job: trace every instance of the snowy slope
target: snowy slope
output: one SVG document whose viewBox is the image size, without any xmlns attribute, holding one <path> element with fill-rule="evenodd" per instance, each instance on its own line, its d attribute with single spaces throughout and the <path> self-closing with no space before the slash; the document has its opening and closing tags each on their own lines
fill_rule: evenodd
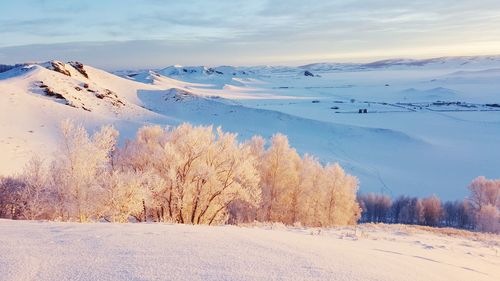
<svg viewBox="0 0 500 281">
<path fill-rule="evenodd" d="M 175 67 L 188 70 L 182 73 L 172 72 L 170 79 L 180 79 L 191 84 L 178 87 L 191 93 L 193 97 L 178 102 L 166 97 L 170 92 L 140 93 L 141 98 L 149 109 L 162 114 L 170 114 L 194 123 L 220 125 L 229 130 L 238 131 L 244 138 L 257 133 L 267 137 L 278 130 L 290 136 L 291 143 L 301 151 L 319 155 L 323 162 L 338 161 L 350 171 L 361 179 L 361 191 L 387 192 L 395 196 L 404 193 L 421 196 L 427 196 L 434 193 L 445 198 L 460 198 L 466 194 L 466 185 L 476 176 L 500 177 L 498 169 L 500 152 L 497 148 L 500 141 L 500 112 L 496 104 L 500 103 L 500 80 L 496 79 L 495 66 L 500 66 L 500 57 L 488 57 L 472 57 L 442 58 L 426 60 L 391 60 L 364 65 L 354 64 L 322 64 L 300 67 L 241 67 L 237 69 L 251 73 L 252 79 L 239 74 L 228 81 L 223 75 L 194 70 L 206 68 Z M 309 69 L 322 77 L 306 77 L 300 69 Z M 358 114 L 359 109 L 367 109 L 368 115 Z M 200 85 L 192 81 L 204 81 Z"/>
<path fill-rule="evenodd" d="M 0 174 L 8 174 L 17 172 L 31 156 L 35 152 L 50 158 L 59 137 L 59 125 L 62 120 L 69 118 L 83 123 L 91 130 L 105 124 L 114 124 L 125 133 L 130 132 L 129 137 L 136 131 L 130 128 L 136 128 L 146 120 L 164 118 L 142 108 L 135 94 L 138 88 L 153 88 L 151 86 L 130 81 L 90 67 L 84 66 L 89 78 L 84 77 L 75 69 L 69 65 L 64 66 L 69 72 L 70 76 L 48 69 L 52 63 L 45 64 L 21 66 L 0 74 L 0 150 L 2 154 L 0 161 Z"/>
<path fill-rule="evenodd" d="M 430 281 L 435 280 L 497 280 L 500 261 L 498 250 L 500 243 L 499 237 L 493 235 L 462 233 L 447 235 L 425 231 L 415 227 L 394 225 L 388 226 L 361 225 L 356 228 L 316 229 L 273 227 L 200 226 L 156 224 L 82 224 L 68 223 L 0 220 L 0 281 L 47 280 L 221 280 L 405 280 L 411 281 L 420 280 Z"/>
<path fill-rule="evenodd" d="M 403 194 L 426 196 L 434 193 L 445 199 L 462 198 L 466 193 L 466 186 L 476 175 L 499 178 L 500 152 L 500 81 L 497 77 L 500 64 L 500 57 L 457 57 L 419 61 L 409 60 L 393 60 L 368 64 L 318 64 L 300 67 L 263 66 L 257 67 L 195 67 L 173 66 L 158 70 L 126 71 L 119 72 L 122 77 L 85 65 L 74 63 L 49 62 L 38 64 L 20 65 L 0 74 L 0 174 L 16 173 L 34 151 L 50 158 L 58 138 L 58 125 L 61 120 L 71 118 L 83 123 L 90 131 L 103 124 L 113 124 L 120 130 L 122 141 L 133 136 L 137 128 L 145 124 L 175 125 L 184 122 L 220 126 L 229 131 L 238 132 L 242 141 L 257 133 L 267 138 L 278 131 L 287 134 L 291 143 L 301 153 L 310 153 L 317 156 L 324 163 L 338 161 L 351 173 L 360 178 L 362 191 L 380 191 L 394 195 Z M 314 76 L 305 76 L 305 70 L 311 71 Z M 359 110 L 366 110 L 367 114 L 358 114 Z"/>
</svg>

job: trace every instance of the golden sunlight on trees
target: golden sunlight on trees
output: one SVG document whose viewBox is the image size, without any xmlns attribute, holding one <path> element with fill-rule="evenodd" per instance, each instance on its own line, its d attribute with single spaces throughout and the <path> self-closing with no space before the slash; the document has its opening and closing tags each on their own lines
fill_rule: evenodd
<svg viewBox="0 0 500 281">
<path fill-rule="evenodd" d="M 300 156 L 290 145 L 286 135 L 275 134 L 268 143 L 258 135 L 243 143 L 239 142 L 236 134 L 224 132 L 219 128 L 186 124 L 175 127 L 146 126 L 138 130 L 135 138 L 126 142 L 121 148 L 117 146 L 118 131 L 107 125 L 90 134 L 81 126 L 65 120 L 61 125 L 61 141 L 52 161 L 45 161 L 35 156 L 26 165 L 22 173 L 14 177 L 0 178 L 0 217 L 18 219 L 42 219 L 85 222 L 102 220 L 113 222 L 146 221 L 198 224 L 250 223 L 256 221 L 323 227 L 371 222 L 418 224 L 433 226 L 447 226 L 491 232 L 500 232 L 500 181 L 478 177 L 469 184 L 470 196 L 466 200 L 441 202 L 436 196 L 421 199 L 413 197 L 399 196 L 393 200 L 385 195 L 371 194 L 357 194 L 358 180 L 344 171 L 339 164 L 324 165 L 311 155 Z"/>
<path fill-rule="evenodd" d="M 118 132 L 108 125 L 91 135 L 80 125 L 67 121 L 61 124 L 62 138 L 53 161 L 47 165 L 35 157 L 27 166 L 23 174 L 15 178 L 2 179 L 0 183 L 0 216 L 13 218 L 67 220 L 83 222 L 101 220 L 116 222 L 137 221 L 164 221 L 193 224 L 215 224 L 252 222 L 256 220 L 315 226 L 325 226 L 355 224 L 361 212 L 356 200 L 357 179 L 349 175 L 337 164 L 324 166 L 313 157 L 306 154 L 303 158 L 289 145 L 287 137 L 281 134 L 273 136 L 267 148 L 263 137 L 254 136 L 249 142 L 239 143 L 236 134 L 223 132 L 220 128 L 215 129 L 210 126 L 194 126 L 186 124 L 171 128 L 148 126 L 141 128 L 134 139 L 129 141 L 122 147 L 116 147 Z"/>
</svg>

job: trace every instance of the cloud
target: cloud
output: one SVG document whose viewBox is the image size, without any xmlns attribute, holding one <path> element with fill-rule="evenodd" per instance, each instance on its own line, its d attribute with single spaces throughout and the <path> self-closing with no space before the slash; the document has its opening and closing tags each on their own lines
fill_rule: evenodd
<svg viewBox="0 0 500 281">
<path fill-rule="evenodd" d="M 323 54 L 327 57 L 350 53 L 367 53 L 372 50 L 383 53 L 398 47 L 402 49 L 431 49 L 435 46 L 482 45 L 486 42 L 496 42 L 500 35 L 500 1 L 494 0 L 471 1 L 465 0 L 417 1 L 383 0 L 374 1 L 358 0 L 331 1 L 327 0 L 306 1 L 300 0 L 277 1 L 267 0 L 242 1 L 234 0 L 205 1 L 115 0 L 102 1 L 64 0 L 26 1 L 3 2 L 0 12 L 0 37 L 5 38 L 0 43 L 0 47 L 30 45 L 19 50 L 43 52 L 36 44 L 54 44 L 60 52 L 67 53 L 64 43 L 73 42 L 100 42 L 107 47 L 128 48 L 133 46 L 139 54 L 158 49 L 164 44 L 179 56 L 197 57 L 201 60 L 206 58 L 205 50 L 212 50 L 211 56 L 217 56 L 220 60 L 237 61 L 233 56 L 245 56 L 248 61 L 264 58 L 274 58 L 279 55 L 286 57 L 310 57 L 315 54 Z M 107 52 L 104 57 L 110 58 L 121 53 L 109 49 L 92 47 L 96 51 Z M 109 43 L 116 40 L 123 43 Z"/>
</svg>

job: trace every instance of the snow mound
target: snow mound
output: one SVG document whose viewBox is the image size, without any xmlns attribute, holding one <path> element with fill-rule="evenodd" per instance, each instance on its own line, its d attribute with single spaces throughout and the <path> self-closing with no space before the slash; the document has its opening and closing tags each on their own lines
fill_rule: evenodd
<svg viewBox="0 0 500 281">
<path fill-rule="evenodd" d="M 4 175 L 18 172 L 28 159 L 36 153 L 43 158 L 50 158 L 60 136 L 58 127 L 61 121 L 68 118 L 84 123 L 91 130 L 100 125 L 115 123 L 119 128 L 137 128 L 144 118 L 153 118 L 154 114 L 142 108 L 137 97 L 137 89 L 155 88 L 150 85 L 139 83 L 121 78 L 100 70 L 76 63 L 69 64 L 53 61 L 44 63 L 18 66 L 0 74 L 0 149 L 2 156 L 0 163 L 0 174 Z M 123 129 L 124 133 L 131 129 Z"/>
<path fill-rule="evenodd" d="M 29 82 L 24 85 L 27 87 L 26 91 L 52 98 L 59 102 L 72 107 L 90 111 L 96 110 L 101 111 L 105 110 L 117 112 L 125 105 L 126 101 L 120 98 L 116 93 L 109 89 L 101 86 L 97 83 L 88 80 L 88 74 L 81 64 L 78 69 L 70 65 L 61 63 L 53 60 L 52 62 L 36 65 L 25 66 L 18 70 L 12 70 L 4 74 L 7 75 L 12 71 L 14 75 L 9 78 L 13 78 L 20 74 L 22 75 L 16 79 L 23 79 Z"/>
<path fill-rule="evenodd" d="M 187 75 L 196 76 L 213 76 L 217 77 L 228 76 L 242 76 L 249 75 L 250 72 L 230 66 L 207 67 L 205 66 L 185 66 L 176 65 L 165 68 L 158 71 L 159 74 L 170 77 L 177 76 L 189 76 Z"/>
</svg>

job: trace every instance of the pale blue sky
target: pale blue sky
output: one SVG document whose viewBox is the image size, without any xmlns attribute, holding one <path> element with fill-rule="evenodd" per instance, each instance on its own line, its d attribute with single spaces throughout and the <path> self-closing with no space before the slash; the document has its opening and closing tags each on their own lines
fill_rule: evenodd
<svg viewBox="0 0 500 281">
<path fill-rule="evenodd" d="M 81 60 L 86 63 L 109 69 L 151 67 L 159 67 L 171 64 L 200 65 L 234 64 L 239 65 L 272 64 L 299 64 L 324 61 L 364 61 L 397 57 L 413 57 L 417 58 L 452 55 L 500 54 L 500 0 L 423 0 L 419 1 L 371 0 L 320 1 L 290 0 L 277 1 L 265 0 L 240 1 L 236 0 L 191 1 L 131 0 L 103 0 L 99 1 L 81 0 L 0 0 L 0 63 L 10 63 L 34 60 L 60 59 L 65 60 Z"/>
</svg>

